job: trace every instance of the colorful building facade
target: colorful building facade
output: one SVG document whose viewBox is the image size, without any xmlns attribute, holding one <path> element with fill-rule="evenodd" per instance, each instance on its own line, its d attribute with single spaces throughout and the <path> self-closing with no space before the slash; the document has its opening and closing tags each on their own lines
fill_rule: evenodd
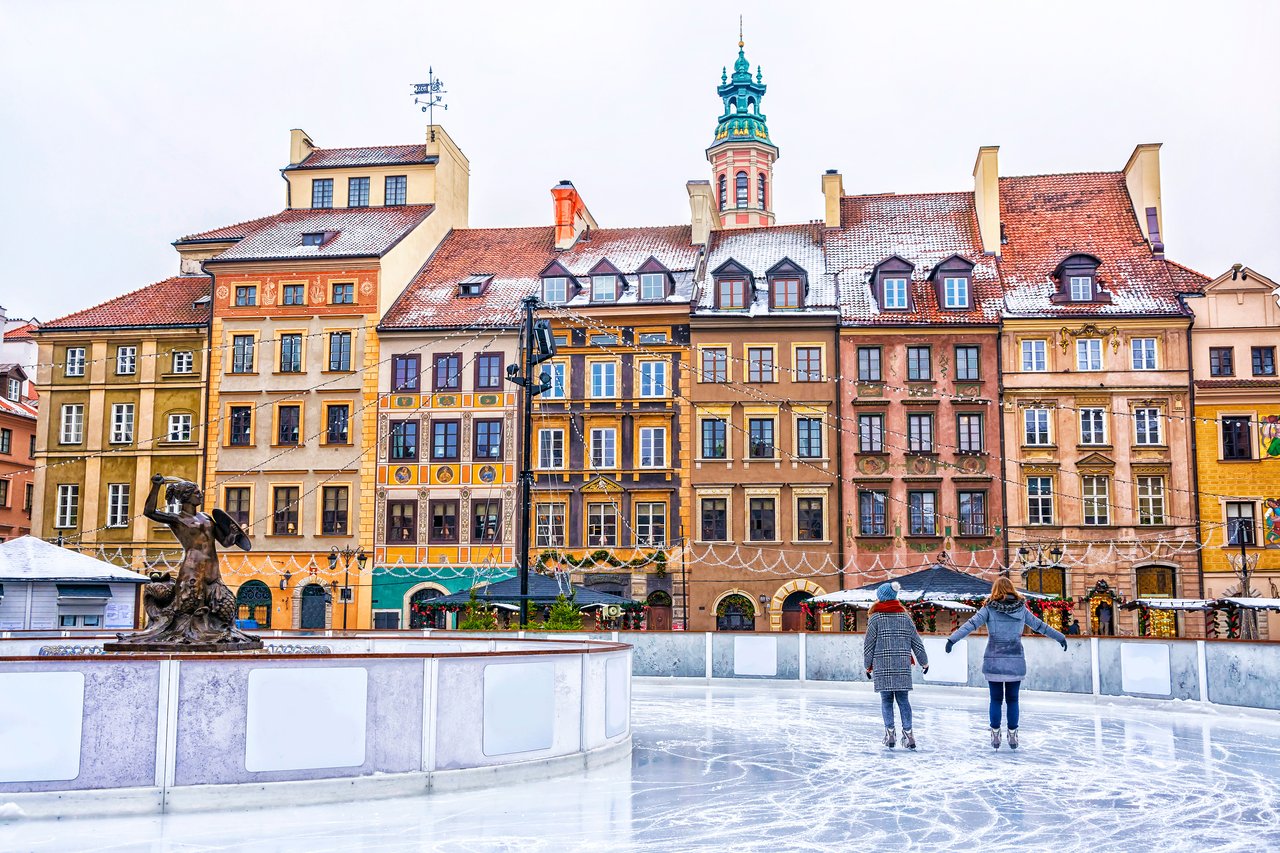
<svg viewBox="0 0 1280 853">
<path fill-rule="evenodd" d="M 6 541 L 31 533 L 35 497 L 34 474 L 38 409 L 26 371 L 17 363 L 0 364 L 0 541 Z"/>
</svg>

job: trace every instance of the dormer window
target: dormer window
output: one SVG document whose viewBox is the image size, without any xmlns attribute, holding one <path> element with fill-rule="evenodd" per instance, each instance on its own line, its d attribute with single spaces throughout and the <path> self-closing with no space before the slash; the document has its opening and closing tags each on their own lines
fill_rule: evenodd
<svg viewBox="0 0 1280 853">
<path fill-rule="evenodd" d="M 885 277 L 882 281 L 883 298 L 882 299 L 883 307 L 888 310 L 906 310 L 908 306 L 908 296 L 907 279 L 900 277 Z"/>
<path fill-rule="evenodd" d="M 747 305 L 746 293 L 747 289 L 747 281 L 740 279 L 721 279 L 716 282 L 716 307 L 723 310 L 738 310 L 745 309 Z"/>
<path fill-rule="evenodd" d="M 970 295 L 969 278 L 962 276 L 948 276 L 943 279 L 944 287 L 944 307 L 948 309 L 964 309 L 970 307 Z"/>
<path fill-rule="evenodd" d="M 1049 299 L 1054 303 L 1111 303 L 1111 295 L 1101 289 L 1097 272 L 1102 263 L 1097 257 L 1086 254 L 1076 254 L 1068 257 L 1059 263 L 1051 275 L 1058 282 L 1058 290 Z"/>
<path fill-rule="evenodd" d="M 616 302 L 618 297 L 618 276 L 612 275 L 592 275 L 591 280 L 591 302 Z"/>
<path fill-rule="evenodd" d="M 640 277 L 640 300 L 651 301 L 665 299 L 667 295 L 667 276 L 662 273 L 643 273 Z"/>
<path fill-rule="evenodd" d="M 549 277 L 543 279 L 543 301 L 549 304 L 555 305 L 564 304 L 567 300 L 568 280 L 564 277 Z"/>
<path fill-rule="evenodd" d="M 493 278 L 493 275 L 478 274 L 476 275 L 471 275 L 459 282 L 458 293 L 459 297 L 477 297 L 483 295 Z"/>
<path fill-rule="evenodd" d="M 801 307 L 801 283 L 799 279 L 791 278 L 772 279 L 771 288 L 773 300 L 773 307 L 777 309 L 796 309 Z"/>
<path fill-rule="evenodd" d="M 1087 302 L 1093 300 L 1093 276 L 1069 276 L 1070 299 L 1074 302 Z"/>
<path fill-rule="evenodd" d="M 785 258 L 766 272 L 769 282 L 771 309 L 792 310 L 802 309 L 807 291 L 807 276 L 804 270 L 789 259 Z"/>
<path fill-rule="evenodd" d="M 910 286 L 914 265 L 899 256 L 895 255 L 883 261 L 874 268 L 872 276 L 873 291 L 881 310 L 890 311 L 907 311 L 912 309 Z"/>
<path fill-rule="evenodd" d="M 338 232 L 326 231 L 321 232 L 311 232 L 302 234 L 302 246 L 322 246 Z"/>
</svg>

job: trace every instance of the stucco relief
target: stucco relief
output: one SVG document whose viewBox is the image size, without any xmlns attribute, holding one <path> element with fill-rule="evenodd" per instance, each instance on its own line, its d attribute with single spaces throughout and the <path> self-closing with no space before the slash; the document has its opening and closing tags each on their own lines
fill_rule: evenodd
<svg viewBox="0 0 1280 853">
<path fill-rule="evenodd" d="M 385 524 L 386 510 L 386 501 L 387 493 L 384 488 L 378 488 L 375 492 L 375 539 L 382 538 L 383 532 L 386 528 Z"/>
<path fill-rule="evenodd" d="M 389 435 L 389 417 L 385 414 L 381 414 L 378 419 L 377 452 L 379 461 L 383 462 L 387 461 L 387 439 Z"/>
<path fill-rule="evenodd" d="M 472 416 L 470 412 L 463 412 L 461 428 L 461 459 L 471 458 Z"/>
</svg>

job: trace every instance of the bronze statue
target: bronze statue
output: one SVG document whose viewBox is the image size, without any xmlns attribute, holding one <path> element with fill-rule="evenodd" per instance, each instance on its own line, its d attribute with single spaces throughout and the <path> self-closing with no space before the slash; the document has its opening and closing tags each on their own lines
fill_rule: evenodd
<svg viewBox="0 0 1280 853">
<path fill-rule="evenodd" d="M 210 516 L 202 512 L 204 494 L 199 486 L 189 481 L 169 479 L 157 474 L 151 478 L 151 488 L 144 506 L 144 517 L 168 526 L 185 550 L 176 579 L 154 580 L 144 588 L 144 608 L 149 619 L 143 630 L 129 634 L 118 634 L 118 641 L 104 644 L 105 651 L 230 651 L 262 648 L 262 640 L 237 630 L 235 623 L 237 608 L 235 597 L 220 577 L 216 545 L 237 546 L 246 551 L 251 550 L 251 543 L 241 527 L 223 511 L 215 508 Z M 177 513 L 157 510 L 161 486 L 168 480 L 165 492 L 166 503 L 178 501 L 181 507 Z"/>
</svg>

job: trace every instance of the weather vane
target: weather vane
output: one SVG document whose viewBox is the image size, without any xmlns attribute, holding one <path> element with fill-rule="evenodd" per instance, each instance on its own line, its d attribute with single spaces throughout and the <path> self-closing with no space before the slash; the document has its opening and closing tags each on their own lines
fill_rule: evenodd
<svg viewBox="0 0 1280 853">
<path fill-rule="evenodd" d="M 440 79 L 434 77 L 433 69 L 429 67 L 428 83 L 414 83 L 412 93 L 415 97 L 414 103 L 422 105 L 421 110 L 429 114 L 430 141 L 435 142 L 434 129 L 434 109 L 438 107 L 447 111 L 448 107 L 444 102 L 444 97 L 447 93 Z M 425 99 L 415 96 L 426 96 Z"/>
</svg>

